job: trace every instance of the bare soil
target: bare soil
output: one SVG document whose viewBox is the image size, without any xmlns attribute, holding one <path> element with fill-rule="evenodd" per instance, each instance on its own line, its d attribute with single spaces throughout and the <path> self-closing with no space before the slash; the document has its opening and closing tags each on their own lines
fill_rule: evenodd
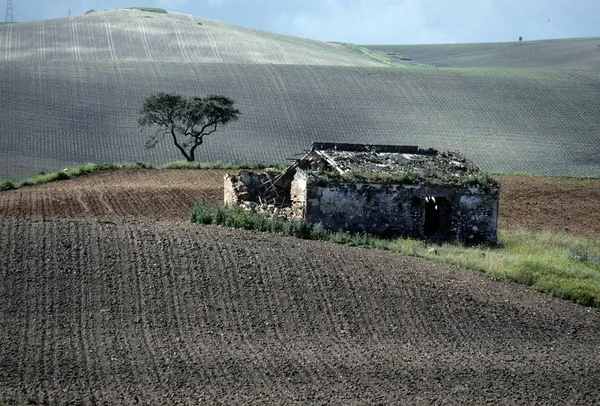
<svg viewBox="0 0 600 406">
<path fill-rule="evenodd" d="M 461 268 L 378 251 L 215 227 L 199 227 L 186 221 L 196 198 L 220 200 L 223 171 L 130 170 L 102 173 L 66 181 L 0 193 L 0 327 L 0 404 L 63 404 L 102 405 L 125 404 L 426 404 L 587 405 L 600 403 L 600 313 L 511 284 L 500 282 Z M 501 204 L 501 226 L 560 229 L 566 220 L 571 233 L 599 226 L 589 219 L 598 207 L 587 208 L 587 219 L 578 223 L 579 215 L 564 217 L 543 207 L 554 180 L 542 178 L 500 178 L 506 198 Z M 537 222 L 529 217 L 502 219 L 520 210 L 522 197 L 533 203 L 541 195 Z M 600 181 L 556 180 L 556 188 L 577 191 L 582 184 L 597 197 Z M 568 198 L 559 193 L 556 198 L 566 206 Z"/>
<path fill-rule="evenodd" d="M 501 183 L 500 207 L 498 223 L 499 229 L 514 229 L 545 230 L 592 237 L 600 237 L 600 179 L 594 178 L 567 178 L 545 177 L 515 176 L 501 176 L 495 178 Z"/>
<path fill-rule="evenodd" d="M 184 220 L 188 218 L 193 206 L 198 199 L 203 199 L 209 204 L 216 204 L 223 201 L 223 177 L 229 171 L 223 170 L 191 170 L 129 169 L 94 173 L 64 181 L 48 183 L 0 193 L 0 218 L 26 218 L 30 219 L 76 217 L 117 217 Z"/>
</svg>

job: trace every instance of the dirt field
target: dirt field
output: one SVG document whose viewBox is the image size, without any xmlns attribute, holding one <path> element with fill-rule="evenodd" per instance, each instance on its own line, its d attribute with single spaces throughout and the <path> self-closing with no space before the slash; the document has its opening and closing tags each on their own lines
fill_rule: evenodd
<svg viewBox="0 0 600 406">
<path fill-rule="evenodd" d="M 510 229 L 521 228 L 533 230 L 547 230 L 555 232 L 561 232 L 592 237 L 600 237 L 600 179 L 555 178 L 549 177 L 506 176 L 497 178 L 502 186 L 500 202 L 499 229 Z"/>
<path fill-rule="evenodd" d="M 600 403 L 600 313 L 511 284 L 494 281 L 472 271 L 383 252 L 263 234 L 187 224 L 187 216 L 196 198 L 220 200 L 222 171 L 139 171 L 104 172 L 68 181 L 0 193 L 0 278 L 0 404 L 223 404 L 457 404 L 588 405 Z M 545 228 L 600 235 L 597 221 L 600 181 L 533 178 L 500 178 L 504 187 L 500 222 L 503 227 Z M 548 209 L 552 191 L 563 210 Z M 591 196 L 589 204 L 581 196 Z"/>
</svg>

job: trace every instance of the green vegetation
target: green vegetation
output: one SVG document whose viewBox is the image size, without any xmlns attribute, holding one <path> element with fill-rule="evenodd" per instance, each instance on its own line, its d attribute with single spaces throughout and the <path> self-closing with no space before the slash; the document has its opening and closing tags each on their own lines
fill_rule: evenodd
<svg viewBox="0 0 600 406">
<path fill-rule="evenodd" d="M 253 164 L 255 165 L 225 163 L 220 161 L 214 162 L 197 162 L 173 161 L 157 166 L 147 163 L 136 162 L 132 163 L 114 164 L 116 163 L 99 164 L 89 163 L 73 167 L 68 167 L 62 170 L 49 173 L 40 173 L 36 175 L 15 183 L 9 180 L 4 180 L 0 181 L 0 191 L 4 191 L 39 184 L 47 183 L 60 180 L 65 180 L 95 172 L 122 169 L 225 169 L 229 170 L 242 169 L 254 169 L 279 168 L 279 165 Z"/>
<path fill-rule="evenodd" d="M 138 10 L 146 12 L 151 12 L 156 13 L 167 14 L 167 12 L 165 9 L 152 7 L 127 7 L 127 9 L 131 9 Z"/>
<path fill-rule="evenodd" d="M 487 190 L 500 187 L 498 182 L 485 172 L 475 171 L 465 176 L 455 176 L 451 173 L 443 173 L 440 169 L 435 173 L 433 169 L 428 171 L 406 170 L 395 172 L 363 172 L 351 171 L 344 174 L 334 171 L 325 171 L 318 174 L 312 174 L 317 177 L 317 181 L 326 179 L 338 182 L 356 182 L 369 183 L 392 184 L 415 184 L 422 183 L 430 185 L 447 185 L 459 187 L 473 185 L 479 185 L 482 189 Z"/>
<path fill-rule="evenodd" d="M 528 285 L 539 291 L 587 306 L 600 308 L 600 239 L 578 237 L 547 232 L 519 231 L 501 230 L 499 234 L 500 248 L 478 247 L 471 248 L 456 244 L 444 244 L 436 248 L 438 255 L 431 255 L 426 248 L 417 251 L 417 255 L 439 260 L 483 272 L 493 277 L 516 282 Z"/>
<path fill-rule="evenodd" d="M 302 221 L 288 221 L 260 211 L 253 211 L 237 206 L 226 206 L 210 207 L 201 201 L 196 204 L 191 215 L 191 222 L 202 224 L 220 225 L 258 231 L 272 232 L 307 239 L 320 240 L 370 248 L 376 248 L 407 255 L 416 256 L 453 264 L 484 273 L 494 278 L 528 285 L 539 291 L 580 304 L 600 309 L 600 239 L 585 238 L 546 232 L 518 231 L 501 231 L 499 237 L 499 245 L 495 247 L 482 245 L 469 247 L 459 243 L 445 243 L 440 245 L 409 238 L 383 239 L 364 234 L 331 233 Z"/>
<path fill-rule="evenodd" d="M 380 54 L 373 51 L 366 47 L 353 44 L 349 43 L 335 42 L 353 51 L 366 56 L 376 61 L 390 66 L 396 68 L 407 68 L 410 66 L 400 63 L 394 62 L 388 58 Z"/>
<path fill-rule="evenodd" d="M 237 119 L 240 114 L 239 110 L 233 107 L 235 102 L 231 98 L 221 95 L 209 95 L 203 98 L 199 97 L 188 97 L 173 93 L 158 92 L 150 95 L 144 99 L 139 113 L 138 122 L 139 127 L 157 125 L 158 130 L 146 140 L 146 148 L 152 148 L 165 138 L 172 139 L 175 146 L 189 163 L 195 161 L 195 149 L 204 143 L 204 137 L 216 132 L 219 125 L 224 126 L 229 122 Z"/>
<path fill-rule="evenodd" d="M 174 161 L 170 162 L 160 165 L 159 169 L 229 169 L 264 169 L 269 166 L 264 164 L 250 165 L 242 165 L 227 163 L 221 161 L 213 162 L 190 162 L 180 160 L 182 161 Z"/>
<path fill-rule="evenodd" d="M 96 10 L 92 9 L 91 9 L 87 11 L 83 14 L 86 15 L 96 12 Z"/>
<path fill-rule="evenodd" d="M 494 171 L 489 174 L 492 176 L 521 176 L 525 177 L 540 176 L 538 175 L 532 175 L 524 171 L 516 171 L 506 172 L 498 171 Z"/>
<path fill-rule="evenodd" d="M 320 233 L 317 227 L 313 227 L 304 221 L 287 221 L 259 211 L 251 211 L 239 206 L 234 206 L 220 205 L 216 207 L 211 207 L 201 200 L 195 206 L 192 212 L 190 220 L 195 223 L 210 225 L 221 225 L 249 230 L 273 232 L 305 239 L 319 239 L 317 235 L 325 235 L 324 231 Z"/>
<path fill-rule="evenodd" d="M 9 180 L 4 180 L 0 181 L 0 191 L 8 190 L 16 188 L 15 187 L 15 185 Z"/>
</svg>

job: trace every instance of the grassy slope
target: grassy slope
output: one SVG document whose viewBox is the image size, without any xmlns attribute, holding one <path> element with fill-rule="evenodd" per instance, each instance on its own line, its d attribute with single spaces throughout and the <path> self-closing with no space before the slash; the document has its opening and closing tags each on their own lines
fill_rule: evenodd
<svg viewBox="0 0 600 406">
<path fill-rule="evenodd" d="M 144 135 L 136 128 L 136 116 L 141 100 L 152 91 L 174 91 L 188 94 L 223 93 L 234 97 L 244 116 L 207 140 L 198 159 L 205 161 L 224 161 L 238 163 L 281 162 L 309 147 L 313 140 L 406 144 L 443 149 L 458 149 L 490 171 L 600 177 L 600 109 L 597 71 L 586 71 L 492 68 L 451 69 L 364 67 L 373 63 L 367 55 L 336 45 L 259 32 L 177 13 L 161 14 L 121 10 L 0 28 L 0 61 L 0 76 L 12 78 L 0 83 L 3 104 L 0 110 L 0 177 L 16 180 L 43 170 L 47 172 L 84 162 L 115 162 L 138 161 L 158 163 L 181 158 L 168 142 L 151 151 L 143 148 Z M 78 52 L 63 51 L 76 44 Z"/>
</svg>

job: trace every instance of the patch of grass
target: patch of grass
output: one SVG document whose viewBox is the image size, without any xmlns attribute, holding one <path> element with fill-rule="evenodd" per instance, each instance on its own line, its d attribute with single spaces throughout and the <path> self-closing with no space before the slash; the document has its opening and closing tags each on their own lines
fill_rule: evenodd
<svg viewBox="0 0 600 406">
<path fill-rule="evenodd" d="M 165 9 L 152 7 L 127 7 L 127 9 L 131 9 L 138 10 L 146 12 L 150 12 L 157 13 L 166 14 L 167 12 Z"/>
<path fill-rule="evenodd" d="M 337 42 L 333 42 L 344 46 L 353 51 L 366 56 L 377 61 L 377 62 L 388 65 L 395 68 L 408 68 L 409 66 L 395 62 L 386 57 L 375 52 L 366 47 L 353 44 L 349 43 Z"/>
<path fill-rule="evenodd" d="M 468 246 L 457 242 L 445 243 L 440 245 L 421 240 L 406 238 L 385 239 L 363 234 L 333 233 L 299 220 L 287 221 L 259 211 L 251 211 L 238 206 L 224 206 L 210 207 L 200 200 L 195 207 L 191 215 L 191 221 L 200 224 L 220 225 L 257 231 L 272 232 L 307 239 L 320 240 L 361 247 L 381 249 L 397 253 L 425 258 L 457 265 L 483 273 L 495 278 L 527 285 L 539 291 L 583 305 L 600 309 L 600 238 L 588 238 L 545 232 L 502 230 L 499 234 L 499 244 L 495 246 Z"/>
<path fill-rule="evenodd" d="M 240 206 L 234 206 L 220 205 L 216 207 L 211 207 L 201 200 L 195 206 L 191 214 L 190 220 L 195 223 L 210 225 L 219 225 L 256 231 L 277 233 L 306 239 L 311 237 L 313 227 L 302 221 L 286 221 L 263 212 L 248 210 Z"/>
<path fill-rule="evenodd" d="M 190 162 L 182 160 L 183 161 L 173 161 L 159 166 L 159 168 L 164 169 L 232 169 L 230 170 L 239 169 L 263 169 L 268 166 L 264 164 L 249 165 L 245 164 L 236 164 L 228 163 L 220 161 L 214 162 Z"/>
<path fill-rule="evenodd" d="M 96 12 L 96 10 L 92 9 L 91 9 L 87 11 L 83 14 L 86 15 Z"/>
<path fill-rule="evenodd" d="M 538 175 L 533 175 L 528 173 L 524 171 L 516 171 L 506 172 L 498 171 L 494 171 L 490 173 L 490 175 L 495 176 L 520 176 L 531 177 L 536 176 Z"/>
<path fill-rule="evenodd" d="M 473 171 L 468 175 L 457 177 L 450 173 L 444 173 L 429 168 L 425 171 L 408 170 L 400 172 L 360 172 L 352 171 L 343 174 L 333 171 L 323 171 L 312 175 L 318 180 L 325 180 L 343 183 L 347 181 L 365 183 L 394 184 L 403 184 L 412 185 L 422 183 L 426 185 L 450 185 L 459 187 L 479 185 L 483 190 L 487 191 L 491 188 L 498 188 L 500 184 L 487 173 L 480 171 Z"/>
<path fill-rule="evenodd" d="M 228 170 L 243 169 L 256 169 L 275 168 L 279 170 L 278 166 L 262 164 L 251 165 L 243 164 L 233 164 L 221 162 L 198 162 L 174 161 L 157 166 L 147 163 L 138 162 L 118 164 L 113 163 L 99 164 L 89 163 L 73 167 L 67 167 L 62 170 L 49 173 L 40 172 L 40 173 L 15 183 L 9 180 L 0 181 L 0 192 L 13 189 L 17 189 L 22 187 L 69 179 L 91 173 L 95 172 L 120 169 L 224 169 Z"/>
<path fill-rule="evenodd" d="M 15 185 L 9 180 L 3 180 L 1 181 L 0 182 L 0 191 L 10 190 L 15 188 Z"/>
</svg>

